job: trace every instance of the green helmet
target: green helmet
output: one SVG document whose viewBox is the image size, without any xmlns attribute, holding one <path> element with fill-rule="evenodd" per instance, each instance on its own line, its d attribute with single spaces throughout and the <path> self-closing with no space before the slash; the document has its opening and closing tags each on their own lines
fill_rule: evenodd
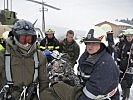
<svg viewBox="0 0 133 100">
<path fill-rule="evenodd" d="M 46 28 L 45 34 L 54 34 L 55 32 L 53 29 L 49 28 L 47 30 Z"/>
</svg>

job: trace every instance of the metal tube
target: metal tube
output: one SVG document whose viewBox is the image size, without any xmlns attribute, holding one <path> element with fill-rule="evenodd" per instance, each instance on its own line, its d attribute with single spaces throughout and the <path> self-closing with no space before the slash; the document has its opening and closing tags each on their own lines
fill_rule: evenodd
<svg viewBox="0 0 133 100">
<path fill-rule="evenodd" d="M 9 7 L 9 1 L 7 0 L 7 10 L 9 10 L 8 5 Z"/>
<path fill-rule="evenodd" d="M 4 10 L 5 8 L 5 0 L 4 1 Z"/>
<path fill-rule="evenodd" d="M 12 12 L 12 0 L 10 0 L 10 4 L 11 10 Z"/>
<path fill-rule="evenodd" d="M 44 5 L 42 5 L 42 32 L 45 32 L 45 23 L 44 10 Z M 42 3 L 44 3 L 43 0 L 42 1 Z"/>
</svg>

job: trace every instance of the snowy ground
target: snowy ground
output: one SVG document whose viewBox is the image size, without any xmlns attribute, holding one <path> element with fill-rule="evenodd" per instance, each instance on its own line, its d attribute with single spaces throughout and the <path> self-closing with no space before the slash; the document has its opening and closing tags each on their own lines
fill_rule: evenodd
<svg viewBox="0 0 133 100">
<path fill-rule="evenodd" d="M 85 48 L 85 44 L 84 43 L 80 44 L 79 41 L 81 40 L 76 40 L 77 42 L 80 46 L 80 55 L 84 52 Z M 130 99 L 128 100 L 133 100 L 133 86 L 132 84 L 130 95 Z M 78 64 L 76 64 L 74 68 L 75 72 L 76 74 L 77 72 L 77 68 Z M 121 86 L 119 84 L 118 88 L 119 86 L 119 90 L 121 94 Z M 116 43 L 118 40 L 115 41 L 115 42 Z"/>
</svg>

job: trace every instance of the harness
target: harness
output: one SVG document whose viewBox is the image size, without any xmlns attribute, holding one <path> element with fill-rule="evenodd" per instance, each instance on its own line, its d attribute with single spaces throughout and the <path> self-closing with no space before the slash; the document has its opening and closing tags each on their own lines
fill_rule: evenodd
<svg viewBox="0 0 133 100">
<path fill-rule="evenodd" d="M 120 84 L 122 82 L 126 74 L 126 73 L 131 74 L 133 74 L 133 68 L 131 66 L 130 68 L 130 63 L 133 63 L 132 60 L 133 48 L 133 42 L 130 48 L 130 52 L 128 53 L 129 57 L 127 59 L 128 61 L 127 66 L 125 72 L 124 72 L 122 77 L 120 81 Z"/>
<path fill-rule="evenodd" d="M 13 83 L 11 71 L 11 55 L 6 49 L 5 51 L 5 72 L 6 80 L 6 84 L 2 89 L 6 88 L 5 87 L 5 86 L 9 88 L 9 90 L 12 85 L 13 87 Z M 37 50 L 34 54 L 34 71 L 33 80 L 32 84 L 38 86 L 38 63 L 39 65 Z M 30 90 L 27 89 L 30 87 L 24 86 L 23 87 L 23 91 L 21 92 L 20 99 L 18 100 L 25 100 L 26 96 L 27 96 L 29 95 L 30 94 L 26 92 Z M 39 99 L 39 94 L 38 96 L 39 92 L 39 90 L 36 86 L 37 90 L 37 95 Z M 33 89 L 32 93 L 34 91 Z M 1 95 L 1 91 L 0 93 Z M 5 94 L 6 96 L 6 93 Z"/>
</svg>

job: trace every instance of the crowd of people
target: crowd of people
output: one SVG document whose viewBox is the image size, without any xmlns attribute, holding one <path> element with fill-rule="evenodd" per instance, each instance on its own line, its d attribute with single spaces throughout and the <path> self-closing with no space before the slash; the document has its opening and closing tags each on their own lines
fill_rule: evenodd
<svg viewBox="0 0 133 100">
<path fill-rule="evenodd" d="M 45 38 L 40 41 L 39 47 L 37 41 L 37 37 L 34 26 L 31 22 L 24 20 L 17 20 L 12 29 L 9 33 L 7 38 L 1 42 L 0 47 L 0 99 L 3 100 L 120 100 L 120 97 L 122 96 L 122 100 L 128 100 L 130 95 L 130 89 L 133 82 L 133 47 L 132 43 L 133 39 L 133 33 L 128 32 L 124 34 L 125 33 L 118 35 L 119 41 L 117 44 L 114 44 L 113 31 L 111 30 L 104 30 L 100 28 L 94 28 L 90 29 L 86 37 L 82 40 L 86 47 L 82 55 L 79 58 L 80 52 L 80 47 L 74 38 L 74 31 L 69 29 L 66 33 L 66 37 L 62 41 L 58 41 L 58 40 L 55 36 L 55 31 L 49 27 L 45 32 Z M 50 82 L 50 74 L 52 69 L 56 70 L 55 76 L 59 78 L 58 80 Z M 120 84 L 122 88 L 122 94 L 121 96 L 119 92 L 118 85 Z M 76 63 L 78 65 L 77 70 L 77 74 L 74 73 L 74 67 Z M 72 79 L 78 83 L 75 84 L 71 84 Z M 108 46 L 104 41 L 108 41 Z M 66 57 L 63 59 L 60 57 Z M 59 67 L 62 70 L 58 70 Z M 50 68 L 47 66 L 52 66 Z"/>
</svg>

